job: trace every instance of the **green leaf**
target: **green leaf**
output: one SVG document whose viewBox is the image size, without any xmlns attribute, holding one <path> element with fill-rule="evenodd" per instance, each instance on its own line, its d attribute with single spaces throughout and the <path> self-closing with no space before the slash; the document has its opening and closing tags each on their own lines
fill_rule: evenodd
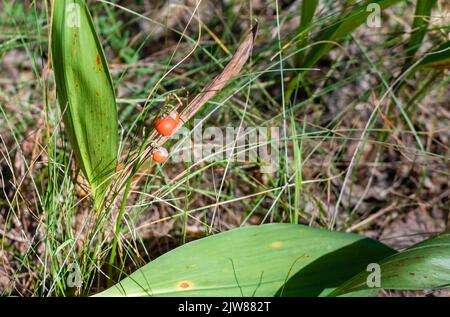
<svg viewBox="0 0 450 317">
<path fill-rule="evenodd" d="M 439 289 L 438 288 L 450 287 L 450 233 L 444 233 L 434 238 L 427 240 L 412 247 L 404 251 L 391 256 L 379 262 L 380 268 L 380 279 L 381 285 L 379 289 L 408 290 Z M 368 288 L 366 282 L 371 272 L 363 271 L 342 285 L 330 295 L 336 296 L 355 291 L 363 290 Z"/>
<path fill-rule="evenodd" d="M 52 52 L 52 58 L 59 103 L 63 112 L 63 119 L 70 142 L 76 156 L 77 162 L 91 186 L 94 200 L 97 207 L 101 204 L 105 191 L 111 180 L 111 175 L 116 169 L 118 145 L 118 130 L 117 113 L 114 90 L 104 53 L 94 27 L 91 16 L 83 0 L 59 0 L 54 2 L 51 46 Z"/>
<path fill-rule="evenodd" d="M 269 224 L 267 225 L 240 228 L 211 236 L 186 244 L 167 253 L 138 270 L 111 288 L 97 295 L 100 296 L 255 296 L 287 296 L 299 294 L 313 296 L 327 293 L 364 268 L 367 263 L 374 262 L 396 252 L 376 241 L 354 234 L 330 231 L 292 224 Z"/>
<path fill-rule="evenodd" d="M 427 32 L 427 28 L 429 23 L 429 18 L 431 14 L 432 9 L 436 3 L 436 0 L 417 0 L 415 14 L 412 27 L 413 31 L 410 38 L 406 51 L 407 51 L 408 56 L 405 62 L 405 68 L 407 68 L 410 64 L 419 48 Z"/>
<path fill-rule="evenodd" d="M 419 64 L 417 67 L 422 68 L 445 69 L 450 69 L 450 40 L 436 49 L 429 53 L 427 55 Z"/>
</svg>

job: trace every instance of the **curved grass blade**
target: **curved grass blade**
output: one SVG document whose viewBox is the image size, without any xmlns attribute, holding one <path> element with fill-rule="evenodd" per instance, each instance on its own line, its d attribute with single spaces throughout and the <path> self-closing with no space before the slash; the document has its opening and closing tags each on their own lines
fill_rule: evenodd
<svg viewBox="0 0 450 317">
<path fill-rule="evenodd" d="M 445 69 L 450 69 L 450 41 L 448 41 L 443 44 L 435 50 L 430 53 L 421 61 L 417 67 L 422 68 Z"/>
<path fill-rule="evenodd" d="M 404 290 L 412 290 L 435 289 L 450 287 L 450 233 L 445 233 L 420 243 L 404 251 L 391 256 L 379 262 L 381 276 L 380 280 L 381 284 L 379 289 Z M 356 291 L 367 289 L 366 281 L 370 272 L 363 271 L 342 285 L 330 295 L 337 296 Z"/>
<path fill-rule="evenodd" d="M 356 273 L 367 263 L 376 261 L 396 252 L 392 249 L 376 241 L 354 234 L 330 231 L 292 224 L 270 224 L 261 226 L 245 227 L 207 237 L 184 245 L 159 257 L 109 289 L 96 296 L 258 296 L 291 295 L 296 292 L 312 296 L 325 294 Z"/>
<path fill-rule="evenodd" d="M 95 31 L 91 16 L 83 0 L 59 0 L 53 2 L 53 16 L 51 46 L 58 100 L 63 112 L 63 119 L 70 143 L 75 153 L 78 164 L 91 186 L 92 194 L 96 207 L 100 206 L 106 189 L 110 182 L 111 176 L 116 167 L 118 146 L 118 125 L 114 89 L 102 47 Z"/>
</svg>

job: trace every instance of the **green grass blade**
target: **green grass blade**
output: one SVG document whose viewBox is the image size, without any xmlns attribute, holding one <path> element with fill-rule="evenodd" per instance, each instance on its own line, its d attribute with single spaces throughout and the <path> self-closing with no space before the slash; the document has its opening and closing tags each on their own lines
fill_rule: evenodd
<svg viewBox="0 0 450 317">
<path fill-rule="evenodd" d="M 314 42 L 332 41 L 335 42 L 339 41 L 352 32 L 361 25 L 366 22 L 371 12 L 367 10 L 367 4 L 378 4 L 382 10 L 383 10 L 395 4 L 405 0 L 379 0 L 377 1 L 370 1 L 366 4 L 357 7 L 347 14 L 339 21 L 331 26 L 328 27 L 323 30 L 314 38 Z M 329 43 L 322 43 L 316 45 L 311 48 L 306 57 L 303 67 L 308 68 L 313 66 L 336 45 Z"/>
<path fill-rule="evenodd" d="M 405 69 L 410 65 L 416 53 L 419 49 L 422 42 L 427 32 L 427 28 L 429 23 L 429 18 L 431 14 L 432 9 L 436 3 L 436 0 L 417 0 L 416 8 L 412 28 L 413 29 L 406 51 L 408 56 L 405 62 Z"/>
<path fill-rule="evenodd" d="M 294 168 L 295 172 L 295 180 L 294 203 L 294 210 L 293 223 L 297 224 L 299 223 L 300 205 L 300 199 L 302 188 L 303 181 L 302 174 L 302 163 L 303 143 L 304 139 L 302 138 L 305 133 L 306 121 L 305 119 L 303 123 L 302 133 L 302 137 L 299 145 L 297 137 L 295 117 L 293 112 L 291 112 L 291 123 L 292 137 L 293 135 L 292 143 L 294 151 L 294 158 L 295 164 Z"/>
<path fill-rule="evenodd" d="M 303 0 L 302 2 L 300 18 L 300 29 L 304 30 L 303 29 L 308 27 L 308 26 L 311 22 L 315 14 L 317 7 L 319 3 L 319 0 Z"/>
<path fill-rule="evenodd" d="M 330 26 L 324 28 L 318 35 L 314 37 L 313 42 L 318 43 L 311 47 L 303 61 L 302 68 L 311 68 L 337 44 L 334 43 L 341 40 L 367 21 L 368 17 L 372 12 L 368 8 L 368 4 L 378 4 L 381 11 L 393 5 L 406 0 L 378 0 L 376 1 L 369 1 L 364 4 L 357 7 L 348 13 L 338 21 Z M 297 86 L 301 76 L 295 76 L 288 85 L 287 90 L 287 98 L 288 100 Z M 300 73 L 304 72 L 303 69 Z"/>
<path fill-rule="evenodd" d="M 419 64 L 418 67 L 421 68 L 445 69 L 450 69 L 450 41 L 448 41 L 443 44 L 438 48 L 429 53 Z"/>
<path fill-rule="evenodd" d="M 188 243 L 158 258 L 132 274 L 113 287 L 97 295 L 100 296 L 263 296 L 303 294 L 313 296 L 326 293 L 364 268 L 366 264 L 396 253 L 392 249 L 376 241 L 358 235 L 330 231 L 292 224 L 270 224 L 253 227 L 243 227 Z"/>
<path fill-rule="evenodd" d="M 450 233 L 445 233 L 416 245 L 404 251 L 389 257 L 379 262 L 381 275 L 381 289 L 404 290 L 413 290 L 434 289 L 450 287 Z M 355 291 L 366 289 L 366 280 L 370 272 L 363 271 L 359 274 L 345 283 L 336 290 L 332 295 L 339 295 Z"/>
<path fill-rule="evenodd" d="M 52 58 L 59 103 L 64 113 L 63 120 L 72 147 L 76 155 L 77 162 L 92 187 L 92 193 L 96 207 L 100 205 L 105 190 L 110 182 L 111 175 L 115 170 L 117 161 L 118 141 L 118 134 L 117 111 L 113 86 L 102 47 L 95 31 L 91 16 L 83 0 L 59 0 L 54 2 L 52 33 Z"/>
<path fill-rule="evenodd" d="M 308 29 L 314 17 L 317 7 L 319 3 L 319 0 L 303 0 L 302 2 L 300 14 L 300 22 L 298 34 L 304 33 L 304 38 L 299 41 L 298 47 L 300 48 L 303 44 L 303 39 L 307 38 L 308 33 Z M 300 66 L 302 62 L 303 55 L 303 51 L 297 55 L 296 60 L 296 65 Z"/>
</svg>

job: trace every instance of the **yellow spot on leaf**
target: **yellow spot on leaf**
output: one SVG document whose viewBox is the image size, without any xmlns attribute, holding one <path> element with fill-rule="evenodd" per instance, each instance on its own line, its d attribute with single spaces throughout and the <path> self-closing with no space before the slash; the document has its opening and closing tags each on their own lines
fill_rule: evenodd
<svg viewBox="0 0 450 317">
<path fill-rule="evenodd" d="M 275 241 L 277 242 L 272 242 L 271 245 L 271 247 L 276 248 L 282 247 L 283 246 L 283 242 Z"/>
</svg>

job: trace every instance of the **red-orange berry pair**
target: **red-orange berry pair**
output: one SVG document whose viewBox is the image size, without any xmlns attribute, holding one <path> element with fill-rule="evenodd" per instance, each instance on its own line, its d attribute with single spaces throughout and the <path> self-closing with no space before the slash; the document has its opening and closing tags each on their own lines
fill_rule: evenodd
<svg viewBox="0 0 450 317">
<path fill-rule="evenodd" d="M 177 128 L 179 123 L 180 119 L 178 112 L 174 110 L 161 116 L 156 120 L 155 124 L 155 128 L 159 134 L 165 136 L 169 136 L 173 134 Z M 152 153 L 152 157 L 155 162 L 160 163 L 165 162 L 169 155 L 167 150 L 163 147 L 159 147 L 154 149 Z"/>
</svg>

